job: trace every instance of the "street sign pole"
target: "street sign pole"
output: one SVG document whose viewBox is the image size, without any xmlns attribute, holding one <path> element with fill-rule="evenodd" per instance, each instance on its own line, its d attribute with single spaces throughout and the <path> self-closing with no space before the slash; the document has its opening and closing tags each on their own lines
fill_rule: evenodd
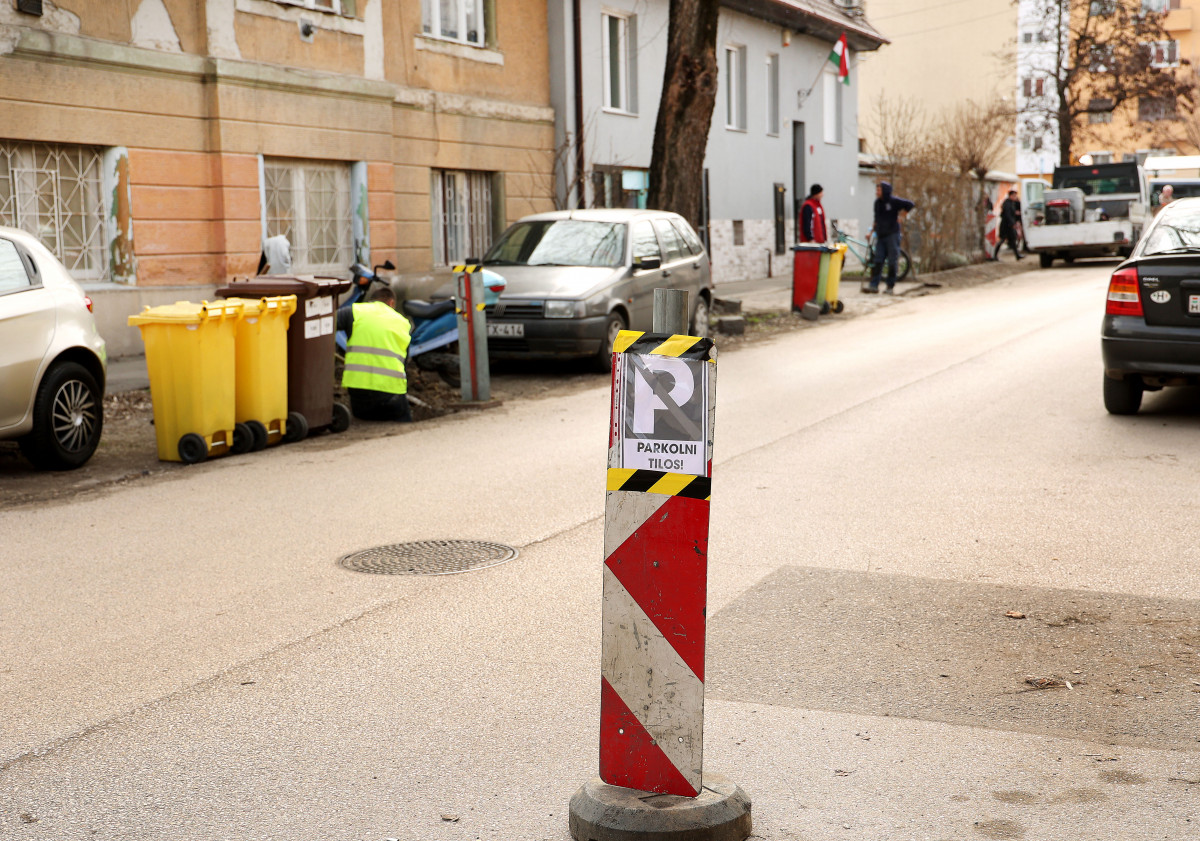
<svg viewBox="0 0 1200 841">
<path fill-rule="evenodd" d="M 490 374 L 488 358 L 487 333 L 482 275 L 477 265 L 455 266 L 458 277 L 458 321 L 461 393 L 462 401 L 469 403 L 482 403 L 490 400 Z"/>
<path fill-rule="evenodd" d="M 716 380 L 716 351 L 713 340 L 685 335 L 689 309 L 686 291 L 655 289 L 653 333 L 622 331 L 613 346 L 603 584 L 599 776 L 586 783 L 570 801 L 570 832 L 579 841 L 626 841 L 636 837 L 689 839 L 741 841 L 751 832 L 750 800 L 739 787 L 702 770 L 708 528 Z M 655 794 L 670 797 L 647 806 L 646 798 Z"/>
</svg>

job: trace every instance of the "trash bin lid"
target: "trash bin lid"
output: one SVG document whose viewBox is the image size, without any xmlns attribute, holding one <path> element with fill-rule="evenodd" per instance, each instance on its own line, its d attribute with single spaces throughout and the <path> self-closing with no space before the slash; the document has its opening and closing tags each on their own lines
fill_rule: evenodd
<svg viewBox="0 0 1200 841">
<path fill-rule="evenodd" d="M 223 298 L 236 297 L 253 297 L 294 295 L 300 300 L 321 297 L 329 297 L 341 294 L 350 288 L 351 282 L 340 278 L 292 275 L 269 275 L 242 279 L 235 279 L 227 285 L 216 290 L 216 295 Z"/>
<path fill-rule="evenodd" d="M 817 251 L 822 252 L 831 251 L 834 250 L 820 243 L 807 242 L 805 243 L 799 243 L 792 246 L 792 251 Z"/>
<path fill-rule="evenodd" d="M 140 313 L 128 317 L 128 325 L 137 326 L 147 324 L 197 324 L 210 320 L 216 320 L 241 317 L 243 302 L 229 300 L 197 303 L 183 301 L 170 305 L 147 307 Z"/>
<path fill-rule="evenodd" d="M 255 298 L 229 298 L 225 300 L 229 303 L 240 303 L 243 307 L 242 314 L 244 318 L 257 317 L 266 314 L 277 314 L 286 318 L 296 311 L 297 305 L 297 299 L 295 295 Z"/>
</svg>

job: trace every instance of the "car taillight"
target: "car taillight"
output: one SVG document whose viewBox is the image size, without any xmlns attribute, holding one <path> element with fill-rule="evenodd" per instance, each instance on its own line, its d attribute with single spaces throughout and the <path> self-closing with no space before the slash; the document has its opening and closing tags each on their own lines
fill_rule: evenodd
<svg viewBox="0 0 1200 841">
<path fill-rule="evenodd" d="M 85 295 L 84 298 L 84 302 L 89 312 L 93 312 L 93 301 L 90 297 Z"/>
<path fill-rule="evenodd" d="M 1107 299 L 1106 314 L 1113 315 L 1128 315 L 1143 316 L 1143 309 L 1139 292 L 1137 268 L 1125 268 L 1114 272 L 1110 280 Z"/>
<path fill-rule="evenodd" d="M 491 292 L 499 294 L 501 292 L 505 290 L 507 284 L 494 284 L 487 287 Z"/>
</svg>

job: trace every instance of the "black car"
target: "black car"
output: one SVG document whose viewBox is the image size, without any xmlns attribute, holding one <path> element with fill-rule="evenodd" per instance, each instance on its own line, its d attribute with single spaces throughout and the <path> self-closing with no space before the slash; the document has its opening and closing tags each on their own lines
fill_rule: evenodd
<svg viewBox="0 0 1200 841">
<path fill-rule="evenodd" d="M 1130 415 L 1138 412 L 1144 391 L 1173 386 L 1200 385 L 1200 198 L 1182 198 L 1165 205 L 1152 220 L 1129 258 L 1117 267 L 1110 280 L 1102 329 L 1103 391 L 1105 407 L 1111 414 Z"/>
</svg>

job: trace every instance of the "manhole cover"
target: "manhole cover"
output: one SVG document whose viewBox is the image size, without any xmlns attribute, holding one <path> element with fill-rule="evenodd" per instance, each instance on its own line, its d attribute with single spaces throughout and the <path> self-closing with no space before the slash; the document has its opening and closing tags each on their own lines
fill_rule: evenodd
<svg viewBox="0 0 1200 841">
<path fill-rule="evenodd" d="M 381 546 L 349 554 L 341 558 L 338 563 L 347 570 L 376 574 L 401 575 L 438 575 L 451 574 L 486 568 L 507 562 L 518 557 L 518 550 L 506 545 L 482 541 L 446 540 L 433 540 Z"/>
</svg>

